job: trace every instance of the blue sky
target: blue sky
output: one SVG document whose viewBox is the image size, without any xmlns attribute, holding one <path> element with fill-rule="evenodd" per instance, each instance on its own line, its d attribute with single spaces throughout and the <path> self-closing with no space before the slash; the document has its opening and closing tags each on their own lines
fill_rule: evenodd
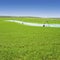
<svg viewBox="0 0 60 60">
<path fill-rule="evenodd" d="M 3 15 L 8 16 L 32 16 L 45 17 L 60 17 L 60 0 L 0 0 L 0 15 L 5 16 Z"/>
</svg>

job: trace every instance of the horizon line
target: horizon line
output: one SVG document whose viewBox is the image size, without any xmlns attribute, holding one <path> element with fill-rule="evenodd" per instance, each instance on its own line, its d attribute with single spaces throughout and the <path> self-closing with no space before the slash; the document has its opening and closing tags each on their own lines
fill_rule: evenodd
<svg viewBox="0 0 60 60">
<path fill-rule="evenodd" d="M 27 16 L 15 15 L 16 16 L 12 15 L 0 15 L 0 17 L 31 17 L 42 18 L 60 18 L 60 17 L 50 17 L 44 16 L 46 17 L 40 16 Z"/>
</svg>

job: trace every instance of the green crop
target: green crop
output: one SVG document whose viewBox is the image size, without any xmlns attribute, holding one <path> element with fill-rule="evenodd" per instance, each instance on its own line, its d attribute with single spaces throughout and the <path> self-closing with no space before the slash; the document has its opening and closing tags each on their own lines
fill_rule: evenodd
<svg viewBox="0 0 60 60">
<path fill-rule="evenodd" d="M 20 20 L 28 22 L 39 23 L 46 23 L 47 20 L 49 24 L 50 23 L 60 23 L 60 20 L 56 19 L 48 18 L 49 19 L 45 18 L 0 18 L 0 60 L 60 60 L 60 28 L 56 28 L 46 27 L 38 27 L 26 26 L 22 24 L 15 23 L 9 22 L 4 21 L 7 20 Z"/>
</svg>

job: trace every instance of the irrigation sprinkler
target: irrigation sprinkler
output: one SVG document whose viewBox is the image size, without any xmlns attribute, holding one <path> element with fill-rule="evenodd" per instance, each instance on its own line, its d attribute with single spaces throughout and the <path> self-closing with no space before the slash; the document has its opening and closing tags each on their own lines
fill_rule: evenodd
<svg viewBox="0 0 60 60">
<path fill-rule="evenodd" d="M 43 27 L 45 27 L 45 23 L 44 21 Z"/>
<path fill-rule="evenodd" d="M 47 26 L 45 24 L 48 24 L 48 21 L 44 21 L 46 22 L 43 24 L 43 27 Z"/>
<path fill-rule="evenodd" d="M 43 24 L 43 27 L 45 27 L 45 24 Z"/>
</svg>

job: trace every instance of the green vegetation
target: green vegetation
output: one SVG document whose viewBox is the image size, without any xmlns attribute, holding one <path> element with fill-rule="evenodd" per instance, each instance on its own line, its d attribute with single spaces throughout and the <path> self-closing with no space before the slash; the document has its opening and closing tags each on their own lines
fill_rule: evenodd
<svg viewBox="0 0 60 60">
<path fill-rule="evenodd" d="M 44 19 L 46 18 L 0 18 L 0 60 L 60 60 L 60 28 L 53 28 L 49 27 L 51 28 L 45 27 L 39 27 L 25 26 L 24 25 L 10 22 L 6 22 L 3 20 L 13 20 L 11 19 L 16 20 L 20 20 L 30 22 L 41 23 L 45 23 L 46 20 L 48 20 L 49 23 L 60 23 L 60 19 L 54 19 L 50 18 L 52 19 L 46 19 L 48 18 Z"/>
<path fill-rule="evenodd" d="M 18 17 L 10 17 L 6 18 L 8 17 L 2 17 L 4 18 L 0 18 L 0 20 L 18 20 L 27 22 L 38 23 L 46 23 L 51 24 L 49 23 L 55 24 L 53 23 L 58 24 L 59 23 L 60 25 L 60 19 L 56 18 L 57 19 L 53 18 L 32 18 L 34 17 L 31 18 L 27 17 L 29 18 L 25 17 L 20 17 L 22 18 Z"/>
</svg>

